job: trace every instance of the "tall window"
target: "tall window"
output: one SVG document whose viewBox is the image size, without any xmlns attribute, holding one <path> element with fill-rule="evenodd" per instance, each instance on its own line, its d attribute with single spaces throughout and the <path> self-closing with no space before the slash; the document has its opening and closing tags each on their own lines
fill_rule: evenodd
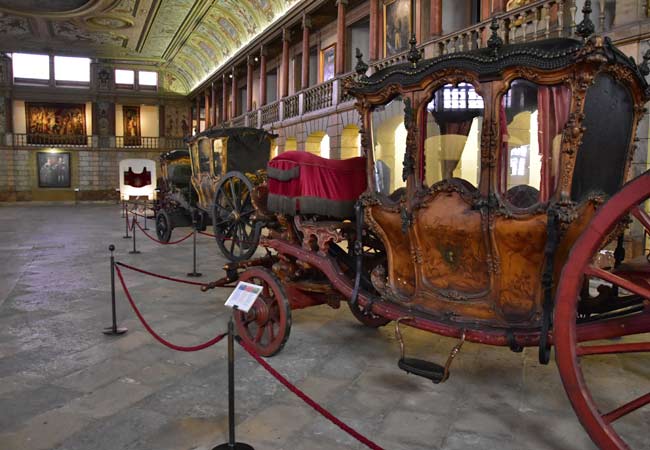
<svg viewBox="0 0 650 450">
<path fill-rule="evenodd" d="M 138 71 L 138 83 L 140 86 L 153 87 L 155 88 L 157 85 L 157 72 L 149 71 Z"/>
<path fill-rule="evenodd" d="M 12 55 L 13 73 L 14 79 L 48 80 L 50 79 L 49 61 L 49 56 L 45 55 L 14 53 Z"/>
<path fill-rule="evenodd" d="M 133 87 L 135 82 L 135 76 L 133 70 L 117 69 L 115 71 L 115 82 L 117 85 L 124 86 Z"/>
<path fill-rule="evenodd" d="M 88 58 L 54 56 L 54 63 L 55 81 L 67 81 L 87 83 L 90 83 L 90 59 Z"/>
</svg>

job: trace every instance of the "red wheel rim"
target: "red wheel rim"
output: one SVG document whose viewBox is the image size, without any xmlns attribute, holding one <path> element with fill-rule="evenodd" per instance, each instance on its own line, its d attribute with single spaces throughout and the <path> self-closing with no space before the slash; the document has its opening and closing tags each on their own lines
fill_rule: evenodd
<svg viewBox="0 0 650 450">
<path fill-rule="evenodd" d="M 612 425 L 612 413 L 601 414 L 594 400 L 584 377 L 578 353 L 577 328 L 576 324 L 578 300 L 585 276 L 595 272 L 591 264 L 592 258 L 601 247 L 607 237 L 614 229 L 617 224 L 631 212 L 635 212 L 638 205 L 650 197 L 650 172 L 646 173 L 626 185 L 599 210 L 574 246 L 563 269 L 557 291 L 554 318 L 554 344 L 556 348 L 556 358 L 563 384 L 578 418 L 594 442 L 602 449 L 630 449 Z M 650 315 L 647 309 L 640 313 L 647 317 L 648 327 L 646 331 L 650 331 Z M 636 400 L 643 400 L 643 396 Z"/>
<path fill-rule="evenodd" d="M 236 328 L 239 336 L 254 348 L 257 353 L 263 356 L 268 357 L 275 355 L 283 348 L 290 334 L 291 322 L 291 312 L 287 297 L 284 289 L 275 275 L 266 268 L 255 267 L 247 270 L 240 276 L 240 280 L 262 286 L 263 290 L 249 312 L 235 311 L 234 316 Z"/>
</svg>

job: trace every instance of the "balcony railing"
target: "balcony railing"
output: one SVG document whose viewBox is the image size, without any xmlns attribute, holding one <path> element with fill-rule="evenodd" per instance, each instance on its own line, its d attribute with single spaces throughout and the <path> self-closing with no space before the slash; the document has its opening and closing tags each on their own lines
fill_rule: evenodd
<svg viewBox="0 0 650 450">
<path fill-rule="evenodd" d="M 47 146 L 70 147 L 85 147 L 92 146 L 92 136 L 80 135 L 60 135 L 38 134 L 13 134 L 13 146 Z"/>
<path fill-rule="evenodd" d="M 577 9 L 575 0 L 538 0 L 519 8 L 497 15 L 497 21 L 499 26 L 498 33 L 505 43 L 518 43 L 553 37 L 574 37 L 576 28 L 576 17 Z M 337 78 L 306 89 L 273 103 L 264 106 L 257 110 L 246 113 L 247 126 L 258 127 L 297 117 L 349 102 L 354 99 L 343 90 L 344 80 L 357 75 L 348 73 Z M 452 53 L 477 49 L 486 47 L 491 33 L 491 18 L 444 36 L 436 37 L 419 45 L 418 48 L 425 58 L 430 58 Z M 373 73 L 389 66 L 407 61 L 407 50 L 405 52 L 371 63 L 369 73 Z M 601 13 L 600 22 L 601 32 L 605 22 Z"/>
<path fill-rule="evenodd" d="M 279 120 L 279 110 L 278 106 L 279 102 L 276 102 L 271 104 L 263 106 L 261 109 L 261 125 L 270 124 Z"/>
<path fill-rule="evenodd" d="M 68 148 L 73 147 L 85 148 L 154 149 L 164 149 L 185 148 L 185 144 L 183 138 L 179 137 L 143 137 L 106 136 L 62 135 L 30 134 L 18 133 L 6 134 L 5 143 L 10 146 L 19 147 L 43 147 L 47 146 Z"/>
<path fill-rule="evenodd" d="M 231 123 L 230 121 L 232 127 L 241 127 L 245 126 L 246 116 L 245 114 L 244 114 L 231 119 Z"/>
<path fill-rule="evenodd" d="M 304 112 L 311 112 L 330 107 L 333 105 L 332 96 L 334 80 L 330 80 L 319 85 L 309 88 L 304 91 Z"/>
</svg>

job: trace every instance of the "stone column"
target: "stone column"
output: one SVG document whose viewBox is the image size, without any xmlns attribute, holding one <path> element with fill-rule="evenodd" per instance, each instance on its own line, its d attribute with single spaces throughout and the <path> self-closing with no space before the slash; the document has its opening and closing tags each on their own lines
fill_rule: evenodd
<svg viewBox="0 0 650 450">
<path fill-rule="evenodd" d="M 213 82 L 212 80 L 210 89 L 211 91 L 211 122 L 213 125 L 217 125 L 218 120 L 217 105 L 217 98 L 216 100 L 217 94 L 216 89 L 214 81 Z"/>
<path fill-rule="evenodd" d="M 309 65 L 310 57 L 309 59 L 310 45 L 309 41 L 310 37 L 311 19 L 308 15 L 303 15 L 302 22 L 303 33 L 302 40 L 302 54 L 301 77 L 301 89 L 305 89 L 309 87 Z"/>
<path fill-rule="evenodd" d="M 253 71 L 254 59 L 251 55 L 247 55 L 247 82 L 246 91 L 247 97 L 246 112 L 252 111 L 253 99 Z"/>
<path fill-rule="evenodd" d="M 261 45 L 260 50 L 260 94 L 259 103 L 260 107 L 266 105 L 266 100 L 267 88 L 266 83 L 267 53 L 265 47 Z"/>
<path fill-rule="evenodd" d="M 237 90 L 237 74 L 236 67 L 233 66 L 231 73 L 231 103 L 232 107 L 231 116 L 233 118 L 237 116 L 238 95 Z"/>
<path fill-rule="evenodd" d="M 345 58 L 346 44 L 345 40 L 346 34 L 346 6 L 349 0 L 337 0 L 337 41 L 335 57 L 335 67 L 337 75 L 345 72 Z"/>
<path fill-rule="evenodd" d="M 205 115 L 206 129 L 211 127 L 210 126 L 212 125 L 211 116 L 211 111 L 210 107 L 211 99 L 211 91 L 207 88 L 204 93 L 204 101 Z"/>
<path fill-rule="evenodd" d="M 200 114 L 201 100 L 200 95 L 197 95 L 196 100 L 196 113 L 195 117 L 196 121 L 196 133 L 200 132 Z"/>
<path fill-rule="evenodd" d="M 370 0 L 370 8 L 369 39 L 369 52 L 368 59 L 374 61 L 379 59 L 379 47 L 380 33 L 379 0 Z"/>
<path fill-rule="evenodd" d="M 442 35 L 442 0 L 431 0 L 430 11 L 430 21 L 429 36 L 433 37 Z"/>
<path fill-rule="evenodd" d="M 227 77 L 225 71 L 222 78 L 223 85 L 222 83 L 222 122 L 223 122 L 227 121 L 229 117 L 228 112 L 228 98 Z"/>
<path fill-rule="evenodd" d="M 280 92 L 280 98 L 284 98 L 288 95 L 289 79 L 289 48 L 291 36 L 289 29 L 285 28 L 282 32 L 282 46 L 281 75 Z"/>
</svg>

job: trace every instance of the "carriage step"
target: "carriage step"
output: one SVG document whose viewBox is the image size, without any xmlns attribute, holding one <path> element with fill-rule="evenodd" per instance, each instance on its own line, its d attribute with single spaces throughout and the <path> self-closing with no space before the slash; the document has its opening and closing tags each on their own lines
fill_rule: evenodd
<svg viewBox="0 0 650 450">
<path fill-rule="evenodd" d="M 398 362 L 399 368 L 407 372 L 407 373 L 423 377 L 429 379 L 435 384 L 445 381 L 445 367 L 429 361 L 413 358 L 401 358 Z"/>
<path fill-rule="evenodd" d="M 450 367 L 454 359 L 459 352 L 465 340 L 465 333 L 462 329 L 460 341 L 452 348 L 444 366 L 428 361 L 415 358 L 406 358 L 404 341 L 401 334 L 400 325 L 400 321 L 412 321 L 416 318 L 409 316 L 399 317 L 395 322 L 395 335 L 400 347 L 400 358 L 398 361 L 398 366 L 407 373 L 412 374 L 426 378 L 430 380 L 435 384 L 445 382 L 449 377 L 450 371 Z"/>
</svg>

